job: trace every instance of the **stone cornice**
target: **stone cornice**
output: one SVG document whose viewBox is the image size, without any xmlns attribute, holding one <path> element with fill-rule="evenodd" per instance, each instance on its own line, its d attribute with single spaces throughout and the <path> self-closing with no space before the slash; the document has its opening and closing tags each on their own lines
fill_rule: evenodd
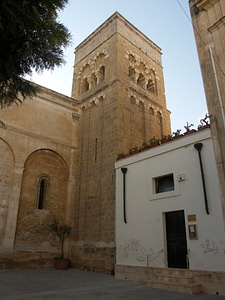
<svg viewBox="0 0 225 300">
<path fill-rule="evenodd" d="M 48 143 L 62 146 L 63 147 L 71 149 L 77 149 L 77 146 L 73 145 L 70 143 L 65 142 L 61 140 L 50 137 L 47 137 L 37 133 L 32 132 L 16 127 L 9 125 L 5 125 L 5 126 L 4 130 L 8 130 L 16 133 L 17 134 L 36 139 L 37 140 L 41 141 L 44 143 Z"/>
<path fill-rule="evenodd" d="M 200 10 L 207 10 L 212 7 L 218 2 L 220 1 L 218 0 L 203 0 L 199 1 L 197 4 L 196 2 L 196 7 Z"/>
<path fill-rule="evenodd" d="M 161 53 L 161 48 L 158 46 L 145 35 L 127 20 L 120 14 L 120 13 L 116 12 L 110 17 L 101 25 L 91 34 L 82 42 L 76 47 L 76 49 L 80 48 L 86 45 L 88 42 L 101 33 L 101 31 L 105 29 L 107 27 L 112 23 L 117 20 L 118 20 L 121 22 L 138 36 L 147 43 L 151 45 L 151 47 Z"/>
<path fill-rule="evenodd" d="M 225 16 L 223 16 L 223 17 L 218 20 L 218 21 L 208 28 L 209 33 L 210 32 L 213 32 L 214 31 L 220 27 L 225 24 Z"/>
<path fill-rule="evenodd" d="M 69 97 L 63 94 L 59 93 L 55 91 L 39 85 L 34 83 L 31 83 L 40 88 L 40 92 L 38 93 L 37 94 L 36 98 L 39 98 L 58 105 L 66 107 L 69 109 L 73 109 L 77 106 L 78 102 L 76 99 Z"/>
</svg>

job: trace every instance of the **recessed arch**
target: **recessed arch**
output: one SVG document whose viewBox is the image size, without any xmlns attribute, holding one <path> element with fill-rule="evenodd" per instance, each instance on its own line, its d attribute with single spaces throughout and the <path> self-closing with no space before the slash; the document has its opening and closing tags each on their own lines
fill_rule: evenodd
<svg viewBox="0 0 225 300">
<path fill-rule="evenodd" d="M 145 78 L 143 74 L 141 73 L 139 73 L 139 76 L 137 80 L 137 83 L 144 88 L 145 86 Z"/>
<path fill-rule="evenodd" d="M 82 81 L 81 89 L 81 93 L 83 93 L 89 90 L 89 83 L 87 78 L 84 78 Z"/>
<path fill-rule="evenodd" d="M 128 57 L 129 57 L 129 59 L 131 62 L 135 62 L 136 61 L 134 55 L 130 53 Z"/>
<path fill-rule="evenodd" d="M 150 92 L 155 93 L 156 89 L 155 88 L 155 82 L 151 79 L 149 79 L 147 84 L 147 88 Z"/>
<path fill-rule="evenodd" d="M 129 77 L 133 79 L 134 81 L 136 72 L 133 66 L 130 66 L 129 69 Z"/>
<path fill-rule="evenodd" d="M 105 67 L 106 66 L 102 65 L 99 70 L 99 82 L 103 81 L 105 77 Z"/>
<path fill-rule="evenodd" d="M 15 247 L 41 248 L 49 238 L 49 233 L 47 229 L 47 224 L 49 224 L 53 216 L 58 216 L 61 221 L 65 220 L 67 207 L 67 195 L 69 172 L 68 166 L 63 158 L 56 152 L 49 149 L 40 149 L 30 154 L 25 163 L 22 180 L 17 222 L 15 243 Z M 40 191 L 42 194 L 40 197 Z"/>
<path fill-rule="evenodd" d="M 10 197 L 12 189 L 14 188 L 12 186 L 13 182 L 13 175 L 15 164 L 15 158 L 12 149 L 8 143 L 4 140 L 0 138 L 0 154 L 1 152 L 0 159 L 0 205 L 0 245 L 2 244 L 4 239 L 5 239 L 5 233 L 6 229 L 9 210 L 10 201 L 11 197 Z"/>
</svg>

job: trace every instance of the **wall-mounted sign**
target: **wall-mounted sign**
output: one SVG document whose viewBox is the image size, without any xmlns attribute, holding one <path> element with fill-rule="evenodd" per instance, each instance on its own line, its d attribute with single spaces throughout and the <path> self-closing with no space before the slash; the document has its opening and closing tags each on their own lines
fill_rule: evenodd
<svg viewBox="0 0 225 300">
<path fill-rule="evenodd" d="M 195 224 L 191 224 L 193 225 L 188 225 L 189 237 L 190 240 L 196 240 L 197 238 L 197 225 Z"/>
<path fill-rule="evenodd" d="M 194 214 L 190 215 L 188 215 L 188 222 L 196 222 L 196 215 Z"/>
</svg>

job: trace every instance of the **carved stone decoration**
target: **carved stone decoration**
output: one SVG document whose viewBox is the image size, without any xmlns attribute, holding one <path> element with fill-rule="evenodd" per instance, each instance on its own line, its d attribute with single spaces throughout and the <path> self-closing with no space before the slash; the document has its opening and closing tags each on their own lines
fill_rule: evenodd
<svg viewBox="0 0 225 300">
<path fill-rule="evenodd" d="M 103 49 L 100 53 L 98 52 L 96 56 L 91 60 L 90 60 L 86 63 L 84 63 L 82 69 L 81 67 L 77 77 L 80 81 L 80 92 L 81 94 L 94 87 L 104 80 L 105 74 L 105 65 L 104 60 L 109 56 L 106 50 Z"/>
<path fill-rule="evenodd" d="M 146 62 L 141 60 L 139 56 L 133 53 L 129 52 L 127 52 L 125 56 L 130 62 L 129 66 L 128 75 L 132 80 L 140 86 L 146 89 L 155 94 L 157 94 L 157 85 L 156 80 L 158 80 L 157 74 L 154 68 L 154 67 L 147 65 Z"/>
</svg>

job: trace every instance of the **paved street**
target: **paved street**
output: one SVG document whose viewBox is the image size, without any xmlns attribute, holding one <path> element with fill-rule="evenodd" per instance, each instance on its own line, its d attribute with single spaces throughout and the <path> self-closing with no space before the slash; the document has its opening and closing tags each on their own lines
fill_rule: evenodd
<svg viewBox="0 0 225 300">
<path fill-rule="evenodd" d="M 24 270 L 0 270 L 0 299 L 9 300 L 41 300 L 46 299 L 51 300 L 69 300 L 73 299 L 92 300 L 98 299 L 107 300 L 118 300 L 123 299 L 136 300 L 149 299 L 153 300 L 158 299 L 185 299 L 202 300 L 225 299 L 225 297 L 213 295 L 207 295 L 203 294 L 195 295 L 189 295 L 150 288 L 144 284 L 123 280 L 116 279 L 112 275 L 83 271 L 72 268 L 64 271 L 52 269 Z"/>
</svg>

